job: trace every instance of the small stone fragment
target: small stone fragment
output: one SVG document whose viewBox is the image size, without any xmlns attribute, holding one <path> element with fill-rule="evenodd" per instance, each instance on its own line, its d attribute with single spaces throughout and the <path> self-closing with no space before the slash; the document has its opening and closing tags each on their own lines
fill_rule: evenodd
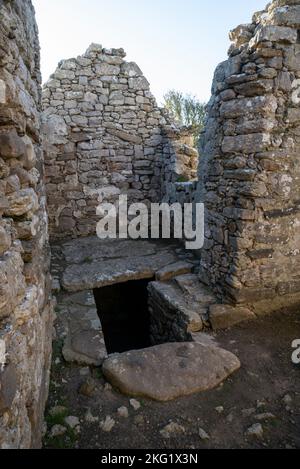
<svg viewBox="0 0 300 469">
<path fill-rule="evenodd" d="M 54 425 L 51 430 L 50 435 L 51 438 L 53 438 L 57 437 L 62 436 L 67 432 L 67 428 L 61 425 Z"/>
<path fill-rule="evenodd" d="M 67 425 L 72 429 L 73 429 L 81 424 L 78 417 L 73 416 L 69 416 L 64 419 L 66 425 Z"/>
<path fill-rule="evenodd" d="M 128 418 L 129 414 L 128 408 L 124 406 L 120 407 L 117 411 L 119 416 L 123 418 Z"/>
<path fill-rule="evenodd" d="M 160 429 L 160 433 L 164 439 L 169 439 L 173 436 L 184 434 L 186 430 L 185 429 L 184 427 L 174 422 L 170 422 L 169 424 L 165 426 L 161 431 Z"/>
<path fill-rule="evenodd" d="M 215 407 L 217 408 L 215 409 L 217 413 L 222 414 L 224 411 L 224 407 L 222 406 L 217 406 L 219 407 Z"/>
<path fill-rule="evenodd" d="M 210 440 L 210 436 L 208 434 L 204 429 L 200 428 L 199 429 L 199 436 L 201 440 Z"/>
<path fill-rule="evenodd" d="M 89 378 L 80 386 L 79 391 L 79 393 L 87 397 L 92 397 L 94 394 L 96 387 L 95 381 L 91 378 Z"/>
<path fill-rule="evenodd" d="M 135 411 L 136 411 L 140 409 L 141 407 L 141 406 L 140 402 L 135 399 L 131 399 L 130 402 L 131 408 L 132 406 Z"/>
<path fill-rule="evenodd" d="M 246 433 L 246 436 L 249 436 L 258 438 L 262 438 L 264 433 L 262 425 L 260 423 L 256 423 L 249 428 L 248 429 Z"/>
<path fill-rule="evenodd" d="M 100 427 L 103 431 L 108 433 L 112 431 L 112 430 L 115 425 L 115 420 L 113 419 L 109 416 L 107 416 L 105 420 L 100 423 Z"/>
<path fill-rule="evenodd" d="M 95 423 L 99 421 L 99 417 L 94 417 L 91 412 L 91 409 L 88 409 L 85 415 L 85 421 L 88 423 Z"/>
</svg>

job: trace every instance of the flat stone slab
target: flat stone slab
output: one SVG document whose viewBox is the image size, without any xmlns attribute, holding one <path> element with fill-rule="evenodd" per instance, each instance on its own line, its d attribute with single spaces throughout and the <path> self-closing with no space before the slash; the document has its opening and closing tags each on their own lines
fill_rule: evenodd
<svg viewBox="0 0 300 469">
<path fill-rule="evenodd" d="M 62 250 L 67 264 L 79 264 L 97 260 L 114 259 L 130 257 L 131 255 L 140 256 L 156 255 L 158 249 L 156 243 L 146 240 L 140 240 L 136 241 L 128 240 L 101 240 L 97 237 L 85 237 L 63 243 Z M 166 248 L 164 245 L 161 249 Z"/>
<path fill-rule="evenodd" d="M 156 272 L 166 265 L 176 261 L 175 253 L 164 251 L 157 254 L 146 256 L 137 256 L 135 252 L 132 257 L 127 257 L 115 259 L 91 261 L 91 263 L 85 263 L 80 265 L 76 264 L 68 266 L 63 275 L 62 284 L 64 289 L 71 292 L 94 289 L 118 283 L 126 282 L 131 280 L 150 279 L 155 277 Z"/>
<path fill-rule="evenodd" d="M 156 279 L 159 281 L 166 281 L 171 279 L 179 275 L 181 275 L 186 274 L 191 272 L 193 268 L 193 264 L 192 264 L 188 262 L 180 261 L 173 264 L 166 266 L 160 270 L 156 273 Z"/>
<path fill-rule="evenodd" d="M 224 304 L 216 304 L 210 306 L 209 313 L 209 319 L 213 330 L 219 330 L 226 329 L 245 321 L 251 320 L 256 318 L 256 316 L 252 311 L 247 308 L 243 307 L 236 307 Z"/>
<path fill-rule="evenodd" d="M 108 381 L 126 395 L 137 397 L 145 397 L 160 401 L 168 401 L 179 397 L 209 390 L 217 386 L 235 371 L 240 368 L 240 361 L 235 355 L 217 346 L 205 345 L 198 343 L 187 342 L 183 343 L 170 343 L 156 346 L 141 350 L 112 355 L 103 362 L 103 372 Z"/>
<path fill-rule="evenodd" d="M 83 365 L 89 365 L 100 366 L 107 355 L 104 338 L 100 321 L 98 315 L 94 297 L 92 291 L 85 291 L 73 294 L 65 293 L 60 297 L 59 309 L 58 314 L 61 325 L 64 331 L 64 344 L 62 352 L 65 360 L 68 362 L 74 362 Z"/>
<path fill-rule="evenodd" d="M 82 330 L 72 335 L 68 335 L 64 344 L 62 352 L 65 360 L 68 362 L 75 362 L 82 365 L 89 365 L 100 366 L 105 358 L 107 357 L 107 353 L 103 336 L 102 331 L 97 331 L 91 329 L 87 330 Z"/>
</svg>

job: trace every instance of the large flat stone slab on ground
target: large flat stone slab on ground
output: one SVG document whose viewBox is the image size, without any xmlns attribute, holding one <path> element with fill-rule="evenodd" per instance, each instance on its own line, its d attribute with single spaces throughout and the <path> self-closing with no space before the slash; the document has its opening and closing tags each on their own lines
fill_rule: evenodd
<svg viewBox="0 0 300 469">
<path fill-rule="evenodd" d="M 103 371 L 105 376 L 111 384 L 127 395 L 138 397 L 147 397 L 159 401 L 168 401 L 179 397 L 209 390 L 217 386 L 235 371 L 240 368 L 240 360 L 230 352 L 218 347 L 196 343 L 184 342 L 186 343 L 170 343 L 156 346 L 141 350 L 112 355 L 103 362 Z"/>
</svg>

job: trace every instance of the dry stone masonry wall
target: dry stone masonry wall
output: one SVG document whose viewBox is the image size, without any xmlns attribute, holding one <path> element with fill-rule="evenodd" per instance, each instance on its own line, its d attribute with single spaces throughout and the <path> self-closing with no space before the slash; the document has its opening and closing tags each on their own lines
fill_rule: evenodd
<svg viewBox="0 0 300 469">
<path fill-rule="evenodd" d="M 61 62 L 55 72 L 45 86 L 43 94 L 44 119 L 44 131 L 46 139 L 46 177 L 51 235 L 55 237 L 78 236 L 95 234 L 96 224 L 100 217 L 95 213 L 100 200 L 113 203 L 120 194 L 126 194 L 129 202 L 159 202 L 165 195 L 168 200 L 172 192 L 172 185 L 183 178 L 187 181 L 196 177 L 198 152 L 191 147 L 192 138 L 188 129 L 179 130 L 171 121 L 166 112 L 159 108 L 149 90 L 149 84 L 136 63 L 124 61 L 125 54 L 123 49 L 105 49 L 100 45 L 92 44 L 83 56 Z"/>
<path fill-rule="evenodd" d="M 48 390 L 51 349 L 52 317 L 49 296 L 49 257 L 47 233 L 46 199 L 43 183 L 43 157 L 40 138 L 40 109 L 41 101 L 38 34 L 31 2 L 27 0 L 0 1 L 0 448 L 27 448 L 40 446 L 44 407 Z"/>
<path fill-rule="evenodd" d="M 235 303 L 256 304 L 256 312 L 267 311 L 298 302 L 300 297 L 300 124 L 300 1 L 277 0 L 270 3 L 264 11 L 255 14 L 251 24 L 241 25 L 231 32 L 232 45 L 229 51 L 229 59 L 219 65 L 215 73 L 211 99 L 208 106 L 208 119 L 201 145 L 202 158 L 199 171 L 199 197 L 206 203 L 206 242 L 201 261 L 202 277 L 222 296 Z"/>
</svg>

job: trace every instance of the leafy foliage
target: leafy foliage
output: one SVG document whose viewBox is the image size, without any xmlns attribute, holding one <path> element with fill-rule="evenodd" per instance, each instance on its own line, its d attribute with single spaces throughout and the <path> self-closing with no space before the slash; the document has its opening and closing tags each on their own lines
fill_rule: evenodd
<svg viewBox="0 0 300 469">
<path fill-rule="evenodd" d="M 195 145 L 197 145 L 199 137 L 203 129 L 205 122 L 206 114 L 205 103 L 200 102 L 197 97 L 190 94 L 183 94 L 182 92 L 174 90 L 170 90 L 164 97 L 164 107 L 168 110 L 175 120 L 177 122 L 181 125 L 194 128 Z"/>
</svg>

